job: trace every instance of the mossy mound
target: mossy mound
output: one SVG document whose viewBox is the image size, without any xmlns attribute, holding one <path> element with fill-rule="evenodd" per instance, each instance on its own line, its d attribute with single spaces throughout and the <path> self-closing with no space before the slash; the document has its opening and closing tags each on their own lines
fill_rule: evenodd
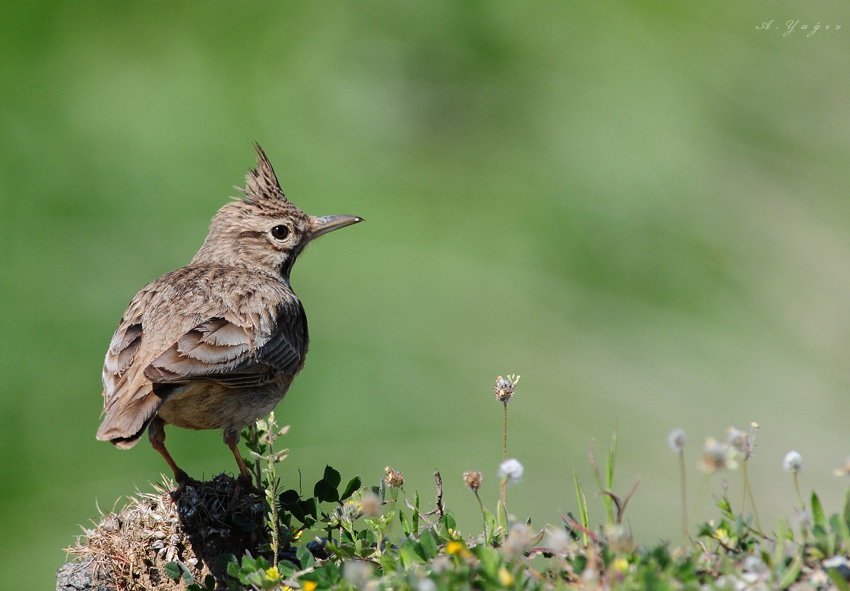
<svg viewBox="0 0 850 591">
<path fill-rule="evenodd" d="M 174 581 L 167 573 L 165 566 L 172 562 L 199 582 L 212 573 L 219 587 L 225 587 L 225 568 L 220 558 L 229 555 L 240 557 L 248 553 L 256 557 L 268 552 L 269 537 L 265 522 L 266 507 L 263 493 L 244 486 L 229 476 L 223 474 L 205 482 L 191 481 L 178 494 L 172 493 L 175 484 L 166 478 L 161 486 L 154 485 L 155 493 L 137 493 L 122 510 L 103 515 L 93 529 L 86 529 L 73 547 L 66 549 L 74 559 L 57 572 L 57 591 L 116 589 L 133 591 L 185 589 L 186 583 L 181 580 Z"/>
</svg>

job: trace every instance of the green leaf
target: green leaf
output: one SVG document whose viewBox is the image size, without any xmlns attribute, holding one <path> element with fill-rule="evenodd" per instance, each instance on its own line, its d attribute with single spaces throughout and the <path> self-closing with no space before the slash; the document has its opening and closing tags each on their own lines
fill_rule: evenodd
<svg viewBox="0 0 850 591">
<path fill-rule="evenodd" d="M 826 569 L 829 576 L 832 581 L 839 590 L 840 591 L 850 591 L 850 586 L 841 573 L 837 568 L 829 568 Z"/>
<path fill-rule="evenodd" d="M 340 500 L 345 500 L 352 496 L 359 488 L 360 490 L 362 484 L 359 476 L 354 476 L 348 483 L 340 496 Z"/>
<path fill-rule="evenodd" d="M 412 532 L 411 524 L 408 518 L 403 510 L 399 510 L 399 518 L 403 531 L 406 536 L 410 536 Z"/>
<path fill-rule="evenodd" d="M 815 526 L 819 526 L 825 529 L 826 527 L 826 520 L 822 505 L 816 493 L 812 491 L 811 498 L 811 504 L 813 523 Z"/>
<path fill-rule="evenodd" d="M 449 530 L 455 531 L 457 527 L 455 519 L 451 513 L 445 513 L 439 522 L 444 528 L 443 535 L 444 538 L 449 539 Z"/>
<path fill-rule="evenodd" d="M 586 498 L 577 476 L 577 473 L 574 469 L 574 480 L 576 491 L 579 507 L 579 515 L 582 526 L 586 529 L 588 528 L 588 515 Z M 582 540 L 584 545 L 588 546 L 589 541 L 586 533 L 582 531 Z"/>
<path fill-rule="evenodd" d="M 728 518 L 733 519 L 735 518 L 734 514 L 729 501 L 727 497 L 722 497 L 717 500 L 717 506 Z"/>
<path fill-rule="evenodd" d="M 506 512 L 503 504 L 500 498 L 497 502 L 497 510 L 496 514 L 497 520 L 499 526 L 503 532 L 507 532 Z"/>
<path fill-rule="evenodd" d="M 792 561 L 782 576 L 778 585 L 780 589 L 785 589 L 797 580 L 800 574 L 803 564 L 802 558 L 797 555 Z"/>
<path fill-rule="evenodd" d="M 339 472 L 335 469 L 330 466 L 326 466 L 324 472 L 323 479 L 330 483 L 335 489 L 339 486 L 341 482 L 341 476 Z"/>
<path fill-rule="evenodd" d="M 842 518 L 837 515 L 833 515 L 830 519 L 830 525 L 833 531 L 839 535 L 841 541 L 845 546 L 850 545 L 850 528 L 846 522 Z"/>
<path fill-rule="evenodd" d="M 493 539 L 493 535 L 495 531 L 496 525 L 496 520 L 494 516 L 486 509 L 484 509 L 483 514 L 483 518 L 485 525 L 485 544 L 489 546 L 492 544 Z"/>
<path fill-rule="evenodd" d="M 180 579 L 182 575 L 182 570 L 177 563 L 172 561 L 166 564 L 164 568 L 166 575 L 173 580 L 176 581 Z"/>
<path fill-rule="evenodd" d="M 427 562 L 421 545 L 409 539 L 405 539 L 398 548 L 398 554 L 402 564 L 406 570 L 407 569 L 416 564 L 421 564 Z"/>
<path fill-rule="evenodd" d="M 845 496 L 844 504 L 842 514 L 843 521 L 850 527 L 850 489 L 848 489 Z"/>
<path fill-rule="evenodd" d="M 166 574 L 173 580 L 177 581 L 182 577 L 185 582 L 189 584 L 194 584 L 195 582 L 193 577 L 187 566 L 179 562 L 169 562 L 164 567 Z"/>
<path fill-rule="evenodd" d="M 498 573 L 499 567 L 503 565 L 503 561 L 500 552 L 490 547 L 478 545 L 471 550 L 481 564 L 481 568 L 491 581 L 498 583 Z"/>
<path fill-rule="evenodd" d="M 340 500 L 338 492 L 338 488 L 341 482 L 341 477 L 338 471 L 329 466 L 326 466 L 322 479 L 318 481 L 314 487 L 314 496 L 321 502 L 336 502 Z"/>
<path fill-rule="evenodd" d="M 337 490 L 329 481 L 322 479 L 315 484 L 313 491 L 315 498 L 320 502 L 335 502 L 339 500 Z"/>
<path fill-rule="evenodd" d="M 278 569 L 281 577 L 286 578 L 291 577 L 295 573 L 300 570 L 297 565 L 287 560 L 280 560 L 278 563 Z M 300 546 L 299 550 L 306 549 L 306 548 Z M 310 550 L 307 550 L 308 555 Z"/>
<path fill-rule="evenodd" d="M 380 561 L 380 565 L 384 575 L 391 573 L 397 570 L 398 566 L 398 562 L 393 557 L 390 553 L 385 553 L 381 555 Z"/>
<path fill-rule="evenodd" d="M 419 540 L 424 551 L 426 560 L 429 560 L 434 558 L 439 554 L 438 541 L 432 530 L 426 529 L 421 533 Z"/>
<path fill-rule="evenodd" d="M 227 564 L 227 574 L 234 578 L 240 578 L 241 572 L 240 566 L 239 566 L 238 562 L 234 561 Z"/>
<path fill-rule="evenodd" d="M 327 542 L 326 547 L 328 551 L 343 559 L 351 558 L 355 556 L 355 549 L 353 544 L 345 543 L 335 544 L 331 542 Z"/>
<path fill-rule="evenodd" d="M 311 568 L 314 564 L 315 560 L 312 554 L 309 549 L 305 546 L 299 546 L 296 551 L 296 555 L 300 563 L 302 571 L 303 570 Z"/>
<path fill-rule="evenodd" d="M 618 438 L 617 433 L 618 425 L 616 425 L 614 433 L 612 434 L 611 445 L 609 449 L 606 468 L 606 489 L 613 492 L 613 482 L 614 470 L 616 459 Z"/>
<path fill-rule="evenodd" d="M 420 515 L 419 506 L 419 496 L 418 491 L 415 492 L 414 509 L 412 519 L 412 532 L 414 536 L 418 535 L 419 529 L 419 519 Z"/>
</svg>

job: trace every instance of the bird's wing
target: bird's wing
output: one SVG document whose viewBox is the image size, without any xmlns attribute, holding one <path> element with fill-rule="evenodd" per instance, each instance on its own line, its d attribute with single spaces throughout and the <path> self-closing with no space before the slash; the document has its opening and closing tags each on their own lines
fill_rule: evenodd
<svg viewBox="0 0 850 591">
<path fill-rule="evenodd" d="M 183 334 L 167 349 L 150 363 L 144 371 L 146 377 L 156 384 L 181 383 L 196 381 L 213 382 L 232 387 L 246 387 L 264 385 L 279 375 L 295 375 L 302 366 L 307 344 L 306 319 L 300 303 L 294 298 L 273 309 L 260 310 L 247 314 L 227 313 L 206 319 Z"/>
<path fill-rule="evenodd" d="M 198 381 L 213 382 L 229 387 L 249 387 L 263 385 L 279 375 L 295 375 L 303 364 L 308 342 L 306 317 L 299 301 L 283 282 L 260 279 L 246 270 L 190 267 L 174 271 L 143 288 L 132 300 L 110 344 L 103 368 L 104 419 L 97 436 L 125 448 L 133 446 L 161 406 L 177 386 Z"/>
<path fill-rule="evenodd" d="M 152 384 L 142 375 L 144 352 L 142 344 L 147 338 L 144 333 L 142 319 L 144 311 L 155 295 L 154 284 L 150 284 L 137 293 L 128 307 L 113 336 L 105 358 L 102 374 L 105 417 L 97 433 L 98 439 L 111 441 L 120 447 L 133 447 L 163 401 L 153 393 Z"/>
</svg>

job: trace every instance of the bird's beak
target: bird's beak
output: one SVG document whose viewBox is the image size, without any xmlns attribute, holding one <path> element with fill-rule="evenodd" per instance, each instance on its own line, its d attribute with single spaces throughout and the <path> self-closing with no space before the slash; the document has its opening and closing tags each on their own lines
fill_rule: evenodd
<svg viewBox="0 0 850 591">
<path fill-rule="evenodd" d="M 341 215 L 332 215 L 319 217 L 311 216 L 310 241 L 331 231 L 364 221 L 363 219 L 357 216 Z"/>
</svg>

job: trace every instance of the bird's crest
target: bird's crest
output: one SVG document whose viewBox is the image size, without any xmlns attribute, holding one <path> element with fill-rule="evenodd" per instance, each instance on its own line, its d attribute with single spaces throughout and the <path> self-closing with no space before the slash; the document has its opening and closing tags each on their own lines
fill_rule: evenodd
<svg viewBox="0 0 850 591">
<path fill-rule="evenodd" d="M 265 203 L 272 203 L 278 206 L 282 204 L 291 205 L 281 188 L 272 166 L 262 148 L 256 142 L 254 146 L 257 159 L 257 166 L 246 175 L 246 187 L 242 191 L 245 195 L 245 200 L 260 207 Z"/>
</svg>

